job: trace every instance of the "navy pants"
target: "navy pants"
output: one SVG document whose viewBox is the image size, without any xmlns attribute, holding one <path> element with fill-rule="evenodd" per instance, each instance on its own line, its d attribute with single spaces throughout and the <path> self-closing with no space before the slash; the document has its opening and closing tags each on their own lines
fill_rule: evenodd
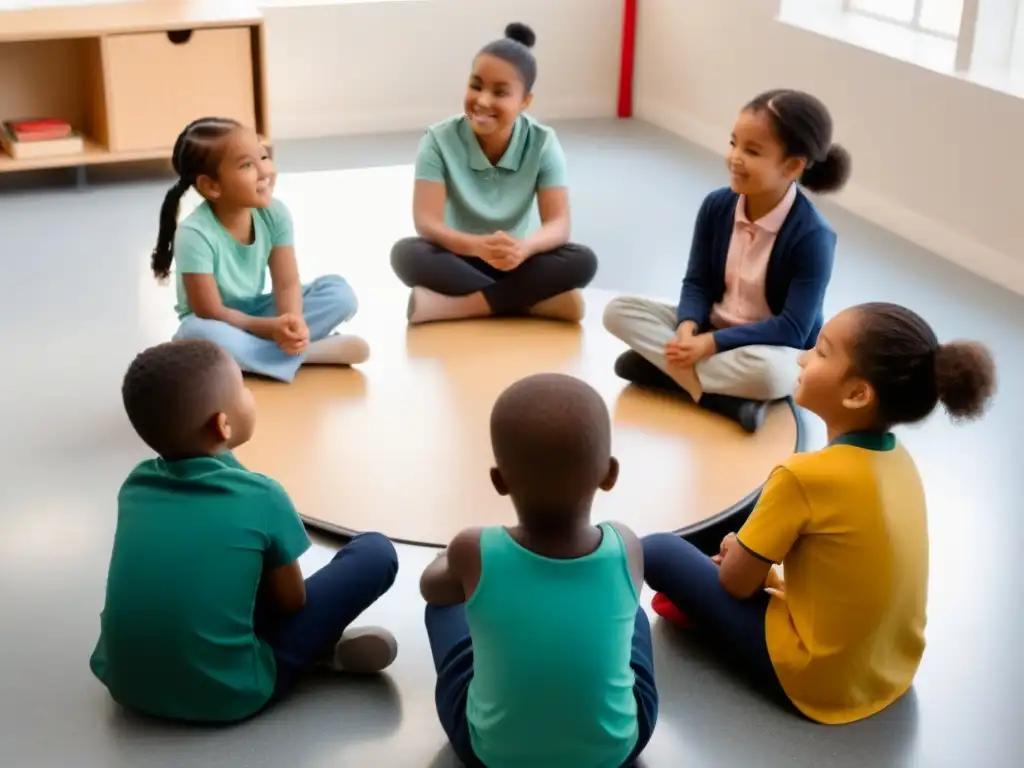
<svg viewBox="0 0 1024 768">
<path fill-rule="evenodd" d="M 306 603 L 298 612 L 279 618 L 261 617 L 257 632 L 273 646 L 277 669 L 277 679 L 272 703 L 286 695 L 301 677 L 331 650 L 347 627 L 393 585 L 398 571 L 398 559 L 394 546 L 388 538 L 378 533 L 365 533 L 357 536 L 339 550 L 330 563 L 306 579 Z"/>
<path fill-rule="evenodd" d="M 469 686 L 473 676 L 473 653 L 472 642 L 463 604 L 442 607 L 427 605 L 425 616 L 426 628 L 437 674 L 435 701 L 440 722 L 458 758 L 469 768 L 485 768 L 473 752 L 466 713 Z M 645 612 L 641 609 L 637 612 L 633 639 L 631 665 L 635 675 L 634 693 L 637 703 L 639 735 L 635 749 L 624 765 L 632 766 L 650 740 L 658 717 L 658 695 L 655 682 L 650 624 Z"/>
<path fill-rule="evenodd" d="M 711 639 L 716 650 L 723 655 L 729 664 L 740 671 L 760 690 L 773 699 L 788 701 L 778 681 L 768 652 L 765 630 L 765 618 L 770 596 L 762 590 L 746 600 L 740 600 L 727 593 L 720 584 L 718 568 L 709 557 L 685 540 L 674 534 L 651 534 L 642 540 L 644 558 L 645 580 L 652 589 L 663 594 L 692 621 L 696 628 Z"/>
<path fill-rule="evenodd" d="M 541 301 L 571 290 L 583 288 L 591 282 L 597 272 L 598 262 L 594 253 L 587 247 L 571 243 L 546 253 L 535 254 L 513 270 L 502 271 L 478 259 L 456 255 L 422 238 L 414 237 L 401 240 L 394 245 L 391 254 L 392 267 L 399 279 L 410 288 L 419 286 L 447 296 L 464 296 L 480 291 L 496 316 L 518 315 Z"/>
</svg>

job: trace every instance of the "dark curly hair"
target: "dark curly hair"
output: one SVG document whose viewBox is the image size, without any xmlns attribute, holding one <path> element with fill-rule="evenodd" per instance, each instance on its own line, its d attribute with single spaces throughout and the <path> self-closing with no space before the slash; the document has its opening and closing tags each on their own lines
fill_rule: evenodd
<svg viewBox="0 0 1024 768">
<path fill-rule="evenodd" d="M 876 302 L 863 304 L 853 308 L 858 316 L 858 329 L 852 352 L 854 373 L 868 381 L 876 392 L 880 429 L 920 422 L 932 413 L 939 403 L 955 421 L 973 420 L 983 415 L 996 390 L 995 365 L 989 350 L 978 342 L 958 341 L 941 344 L 929 324 L 913 311 L 896 304 Z"/>
<path fill-rule="evenodd" d="M 801 158 L 806 161 L 806 167 L 799 181 L 801 185 L 814 192 L 823 193 L 836 192 L 845 186 L 851 174 L 851 157 L 846 149 L 832 141 L 833 123 L 830 112 L 821 100 L 810 94 L 792 89 L 775 89 L 760 94 L 746 105 L 745 110 L 762 112 L 768 116 L 774 134 L 784 148 L 786 156 Z"/>
<path fill-rule="evenodd" d="M 173 247 L 181 199 L 191 186 L 203 175 L 215 178 L 217 170 L 222 158 L 223 138 L 243 126 L 231 118 L 205 117 L 192 122 L 184 128 L 175 141 L 172 153 L 172 167 L 179 177 L 176 183 L 169 189 L 161 206 L 158 239 L 151 256 L 152 271 L 157 279 L 164 279 L 168 277 L 173 258 Z"/>
<path fill-rule="evenodd" d="M 203 430 L 213 415 L 224 410 L 231 392 L 230 359 L 220 347 L 210 341 L 200 340 L 183 340 L 163 343 L 149 348 L 137 355 L 127 370 L 122 383 L 122 400 L 129 420 L 138 435 L 148 446 L 165 459 L 188 458 L 200 450 Z"/>
</svg>

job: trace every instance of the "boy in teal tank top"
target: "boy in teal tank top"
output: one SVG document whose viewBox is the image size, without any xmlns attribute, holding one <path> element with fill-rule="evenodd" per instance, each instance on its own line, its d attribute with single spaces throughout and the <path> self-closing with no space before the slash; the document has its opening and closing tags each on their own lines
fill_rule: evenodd
<svg viewBox="0 0 1024 768">
<path fill-rule="evenodd" d="M 643 580 L 642 550 L 637 535 L 620 523 L 592 524 L 589 513 L 596 491 L 613 489 L 619 468 L 610 451 L 611 424 L 607 407 L 598 393 L 582 381 L 560 374 L 539 374 L 514 383 L 498 399 L 491 415 L 491 437 L 497 466 L 490 472 L 497 493 L 510 496 L 518 518 L 518 526 L 468 529 L 458 534 L 422 576 L 420 589 L 427 603 L 426 626 L 437 672 L 436 700 L 439 717 L 458 757 L 467 765 L 494 768 L 616 768 L 633 764 L 652 736 L 658 710 L 649 621 L 638 603 Z"/>
</svg>

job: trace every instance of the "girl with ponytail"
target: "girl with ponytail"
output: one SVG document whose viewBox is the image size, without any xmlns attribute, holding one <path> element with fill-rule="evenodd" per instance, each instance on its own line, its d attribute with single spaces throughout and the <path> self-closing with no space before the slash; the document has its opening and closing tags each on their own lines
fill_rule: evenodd
<svg viewBox="0 0 1024 768">
<path fill-rule="evenodd" d="M 797 362 L 803 351 L 811 347 L 823 322 L 823 302 L 832 271 L 837 236 L 800 187 L 821 194 L 840 191 L 850 175 L 850 155 L 832 140 L 832 119 L 826 107 L 814 95 L 785 89 L 765 92 L 743 107 L 733 127 L 727 162 L 731 185 L 711 193 L 704 201 L 697 216 L 690 255 L 678 303 L 670 304 L 630 296 L 613 300 L 605 310 L 605 327 L 631 348 L 616 361 L 616 373 L 627 381 L 687 394 L 702 407 L 736 420 L 749 433 L 762 424 L 768 402 L 791 396 L 798 371 Z"/>
<path fill-rule="evenodd" d="M 926 497 L 915 463 L 892 429 L 922 422 L 940 405 L 958 423 L 983 416 L 996 388 L 995 366 L 988 350 L 975 341 L 940 342 L 926 321 L 904 306 L 873 302 L 845 310 L 824 325 L 813 348 L 802 355 L 794 400 L 824 420 L 830 441 L 823 450 L 795 455 L 771 473 L 749 518 L 739 530 L 724 537 L 718 554 L 710 558 L 675 534 L 656 534 L 643 541 L 646 582 L 657 591 L 654 610 L 674 621 L 688 623 L 712 635 L 718 648 L 759 686 L 821 724 L 848 723 L 871 716 L 900 698 L 911 687 L 925 648 L 929 561 Z"/>
<path fill-rule="evenodd" d="M 159 233 L 150 261 L 155 277 L 161 280 L 169 277 L 174 263 L 179 327 L 175 339 L 210 339 L 233 357 L 242 370 L 290 383 L 302 364 L 352 365 L 368 358 L 367 344 L 357 337 L 332 334 L 335 328 L 352 317 L 357 308 L 356 296 L 343 278 L 333 275 L 320 277 L 305 286 L 300 282 L 293 240 L 292 217 L 283 203 L 272 196 L 276 175 L 270 156 L 254 132 L 231 119 L 208 117 L 191 122 L 178 136 L 172 152 L 172 165 L 179 178 L 167 193 L 161 207 Z M 179 224 L 178 218 L 181 199 L 193 187 L 204 201 Z M 272 290 L 266 292 L 265 277 L 269 269 Z"/>
</svg>

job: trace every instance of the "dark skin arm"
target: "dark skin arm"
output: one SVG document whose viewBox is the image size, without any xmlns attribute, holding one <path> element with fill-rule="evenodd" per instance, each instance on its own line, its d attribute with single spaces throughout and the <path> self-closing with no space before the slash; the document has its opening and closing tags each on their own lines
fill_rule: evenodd
<svg viewBox="0 0 1024 768">
<path fill-rule="evenodd" d="M 571 233 L 571 223 L 568 190 L 564 187 L 538 189 L 537 196 L 538 210 L 541 221 L 541 227 L 531 235 L 523 240 L 521 244 L 527 258 L 536 254 L 548 252 L 564 245 L 569 241 Z"/>
<path fill-rule="evenodd" d="M 420 236 L 457 255 L 479 258 L 483 237 L 463 233 L 446 226 L 444 217 L 447 197 L 445 183 L 417 180 L 414 187 L 413 212 L 416 231 Z"/>
<path fill-rule="evenodd" d="M 420 582 L 420 591 L 427 604 L 439 606 L 456 605 L 464 602 L 471 597 L 479 582 L 481 565 L 480 544 L 480 528 L 475 528 L 462 531 L 454 537 L 448 546 L 423 572 Z"/>
<path fill-rule="evenodd" d="M 723 539 L 719 554 L 712 558 L 719 566 L 719 581 L 725 591 L 737 599 L 746 599 L 764 588 L 773 564 L 753 554 L 740 543 L 735 533 L 730 533 Z"/>
<path fill-rule="evenodd" d="M 265 597 L 276 611 L 283 614 L 291 614 L 296 612 L 304 606 L 306 601 L 306 590 L 303 576 L 297 560 L 289 564 L 267 571 L 264 576 L 262 589 Z"/>
</svg>

